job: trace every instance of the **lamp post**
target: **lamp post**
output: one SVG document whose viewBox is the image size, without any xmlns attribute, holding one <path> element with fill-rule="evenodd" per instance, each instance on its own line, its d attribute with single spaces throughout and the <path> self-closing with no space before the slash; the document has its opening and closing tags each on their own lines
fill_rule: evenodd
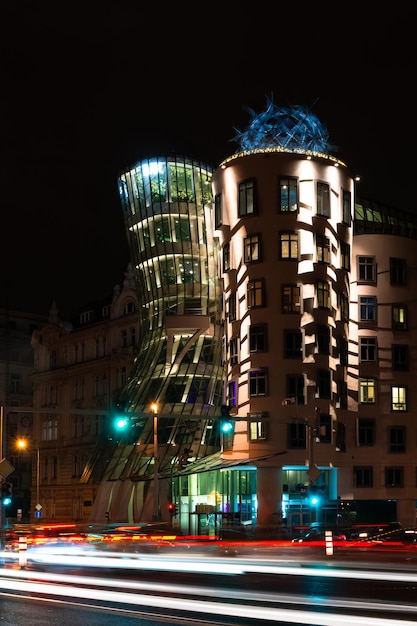
<svg viewBox="0 0 417 626">
<path fill-rule="evenodd" d="M 5 447 L 4 424 L 4 407 L 0 405 L 0 462 L 5 458 Z M 0 549 L 3 550 L 5 543 L 5 510 L 3 504 L 0 504 L 0 526 L 1 524 L 0 533 Z"/>
<path fill-rule="evenodd" d="M 158 427 L 157 404 L 155 403 L 151 405 L 151 410 L 154 412 L 153 425 L 154 457 L 154 508 L 153 521 L 160 521 L 159 491 L 159 460 L 158 437 Z"/>
</svg>

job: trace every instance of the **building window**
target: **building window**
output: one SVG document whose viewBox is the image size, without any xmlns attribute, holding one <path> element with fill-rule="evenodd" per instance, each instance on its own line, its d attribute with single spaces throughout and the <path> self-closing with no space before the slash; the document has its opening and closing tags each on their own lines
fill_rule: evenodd
<svg viewBox="0 0 417 626">
<path fill-rule="evenodd" d="M 320 443 L 331 443 L 332 439 L 332 419 L 330 414 L 319 413 L 318 423 L 318 432 L 316 435 L 319 439 Z"/>
<path fill-rule="evenodd" d="M 353 470 L 354 486 L 358 488 L 369 488 L 373 487 L 373 468 L 369 466 L 365 467 L 354 467 Z"/>
<path fill-rule="evenodd" d="M 230 296 L 227 301 L 227 312 L 229 320 L 229 322 L 235 321 L 237 318 L 237 303 L 236 292 L 235 292 L 230 295 Z"/>
<path fill-rule="evenodd" d="M 133 348 L 136 344 L 136 328 L 132 327 L 134 328 L 130 328 L 130 346 L 133 346 Z"/>
<path fill-rule="evenodd" d="M 385 467 L 385 487 L 394 487 L 396 488 L 404 486 L 404 472 L 403 467 Z"/>
<path fill-rule="evenodd" d="M 238 338 L 232 338 L 229 345 L 230 349 L 230 363 L 232 366 L 238 364 L 239 362 L 239 342 Z"/>
<path fill-rule="evenodd" d="M 249 373 L 249 395 L 252 397 L 261 396 L 265 396 L 267 393 L 267 372 L 263 368 L 258 370 L 251 370 Z"/>
<path fill-rule="evenodd" d="M 376 322 L 376 297 L 372 296 L 360 296 L 359 301 L 359 314 L 360 312 L 359 318 L 361 322 Z"/>
<path fill-rule="evenodd" d="M 364 379 L 360 379 L 359 384 L 360 404 L 371 404 L 376 402 L 376 383 L 375 379 L 368 379 L 362 378 Z"/>
<path fill-rule="evenodd" d="M 88 310 L 90 311 L 86 311 L 80 314 L 80 324 L 84 324 L 92 321 L 93 319 L 93 310 Z"/>
<path fill-rule="evenodd" d="M 339 297 L 340 313 L 341 321 L 345 323 L 349 323 L 349 298 L 344 294 L 340 294 Z"/>
<path fill-rule="evenodd" d="M 343 410 L 348 408 L 348 387 L 346 382 L 342 380 L 338 380 L 340 381 L 337 381 L 337 407 Z"/>
<path fill-rule="evenodd" d="M 167 284 L 176 284 L 177 282 L 176 267 L 172 260 L 163 260 L 161 259 L 159 263 L 161 279 L 161 282 Z"/>
<path fill-rule="evenodd" d="M 389 428 L 389 452 L 394 453 L 406 453 L 406 428 L 402 426 L 398 426 Z"/>
<path fill-rule="evenodd" d="M 259 324 L 257 325 L 251 325 L 249 330 L 249 334 L 250 352 L 263 352 L 267 350 L 267 324 Z"/>
<path fill-rule="evenodd" d="M 292 330 L 284 330 L 284 358 L 301 359 L 302 355 L 302 334 L 300 330 L 290 329 Z"/>
<path fill-rule="evenodd" d="M 298 182 L 296 178 L 280 178 L 279 181 L 280 205 L 280 212 L 285 213 L 298 211 Z"/>
<path fill-rule="evenodd" d="M 238 402 L 237 389 L 237 382 L 235 381 L 230 381 L 228 384 L 228 403 L 229 407 L 236 407 Z"/>
<path fill-rule="evenodd" d="M 317 301 L 318 307 L 330 309 L 330 286 L 328 282 L 323 281 L 319 281 L 316 288 L 317 290 Z"/>
<path fill-rule="evenodd" d="M 50 416 L 45 419 L 43 419 L 42 424 L 42 441 L 52 441 L 58 439 L 58 422 L 57 417 Z"/>
<path fill-rule="evenodd" d="M 371 256 L 358 256 L 357 260 L 358 264 L 358 282 L 372 283 L 376 283 L 376 262 L 375 257 Z"/>
<path fill-rule="evenodd" d="M 238 200 L 238 213 L 239 217 L 243 217 L 247 215 L 256 214 L 255 197 L 255 180 L 249 180 L 239 183 L 238 190 L 239 195 Z"/>
<path fill-rule="evenodd" d="M 392 347 L 392 369 L 395 371 L 408 371 L 409 367 L 409 346 L 402 344 L 394 345 Z"/>
<path fill-rule="evenodd" d="M 346 450 L 346 425 L 340 422 L 336 422 L 336 433 L 335 448 L 337 452 L 345 452 Z"/>
<path fill-rule="evenodd" d="M 189 218 L 179 217 L 174 218 L 174 222 L 175 242 L 191 242 L 191 233 L 190 222 Z"/>
<path fill-rule="evenodd" d="M 317 182 L 317 215 L 326 217 L 330 217 L 330 188 L 328 183 Z"/>
<path fill-rule="evenodd" d="M 390 257 L 390 281 L 391 285 L 406 285 L 406 263 L 405 259 L 395 258 Z"/>
<path fill-rule="evenodd" d="M 222 224 L 222 194 L 220 193 L 215 195 L 214 200 L 214 205 L 215 225 L 215 229 L 218 229 Z"/>
<path fill-rule="evenodd" d="M 397 412 L 402 412 L 407 411 L 407 388 L 404 386 L 391 386 L 391 410 Z"/>
<path fill-rule="evenodd" d="M 263 414 L 261 413 L 248 413 L 248 423 L 249 441 L 258 441 L 267 439 L 266 432 L 266 423 L 262 420 Z"/>
<path fill-rule="evenodd" d="M 258 234 L 257 234 L 246 237 L 244 240 L 244 262 L 249 263 L 259 261 L 261 260 L 261 236 Z"/>
<path fill-rule="evenodd" d="M 316 234 L 316 254 L 317 262 L 326 263 L 328 264 L 330 261 L 330 242 L 329 238 L 319 234 Z"/>
<path fill-rule="evenodd" d="M 357 446 L 375 446 L 375 430 L 376 426 L 375 423 L 375 419 L 362 418 L 358 418 L 357 423 Z"/>
<path fill-rule="evenodd" d="M 263 279 L 256 279 L 248 282 L 247 289 L 247 307 L 249 308 L 260 307 L 264 306 L 264 283 Z"/>
<path fill-rule="evenodd" d="M 316 343 L 317 349 L 319 354 L 330 355 L 330 330 L 329 326 L 321 325 L 317 325 L 316 336 Z"/>
<path fill-rule="evenodd" d="M 171 227 L 169 217 L 164 217 L 158 220 L 155 220 L 155 238 L 157 242 L 161 243 L 172 242 Z"/>
<path fill-rule="evenodd" d="M 280 234 L 280 260 L 298 260 L 298 234 L 294 232 L 284 232 Z"/>
<path fill-rule="evenodd" d="M 306 431 L 306 425 L 303 423 L 288 423 L 288 448 L 293 449 L 306 449 L 307 442 Z"/>
<path fill-rule="evenodd" d="M 351 192 L 347 190 L 343 190 L 342 197 L 342 222 L 350 226 L 351 222 L 352 207 L 351 202 Z"/>
<path fill-rule="evenodd" d="M 304 397 L 304 384 L 305 384 L 303 375 L 291 374 L 287 374 L 287 398 L 296 398 L 297 404 L 300 405 L 304 405 L 305 402 Z"/>
<path fill-rule="evenodd" d="M 55 370 L 57 367 L 57 352 L 54 350 L 52 350 L 49 355 L 49 369 L 51 370 Z"/>
<path fill-rule="evenodd" d="M 331 372 L 328 370 L 320 370 L 317 372 L 317 376 L 316 393 L 318 398 L 322 398 L 329 399 L 331 398 Z"/>
<path fill-rule="evenodd" d="M 17 374 L 12 374 L 10 377 L 10 385 L 9 389 L 11 394 L 17 394 L 21 393 L 21 376 Z"/>
<path fill-rule="evenodd" d="M 282 285 L 281 291 L 282 295 L 282 313 L 300 313 L 300 287 L 296 285 L 292 284 Z"/>
<path fill-rule="evenodd" d="M 360 340 L 360 362 L 376 362 L 377 346 L 377 341 L 376 337 L 360 337 L 359 342 Z"/>
<path fill-rule="evenodd" d="M 136 311 L 136 307 L 134 302 L 132 301 L 128 301 L 125 305 L 123 311 L 123 315 L 128 315 L 133 313 Z"/>
<path fill-rule="evenodd" d="M 341 262 L 341 268 L 347 271 L 350 271 L 351 267 L 350 258 L 350 245 L 344 242 L 341 242 L 340 246 Z"/>
<path fill-rule="evenodd" d="M 226 272 L 230 270 L 231 269 L 230 260 L 230 244 L 226 243 L 223 248 L 223 271 Z"/>
<path fill-rule="evenodd" d="M 407 307 L 403 305 L 392 305 L 392 328 L 395 330 L 407 330 Z"/>
<path fill-rule="evenodd" d="M 349 350 L 348 341 L 343 337 L 339 337 L 337 340 L 338 353 L 340 366 L 341 365 L 346 367 L 350 364 L 348 362 Z"/>
</svg>

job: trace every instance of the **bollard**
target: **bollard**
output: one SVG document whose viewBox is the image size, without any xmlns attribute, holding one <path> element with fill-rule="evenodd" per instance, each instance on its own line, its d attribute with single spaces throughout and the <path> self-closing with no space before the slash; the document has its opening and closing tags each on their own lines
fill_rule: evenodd
<svg viewBox="0 0 417 626">
<path fill-rule="evenodd" d="M 325 543 L 326 555 L 333 555 L 333 538 L 332 531 L 330 530 L 326 530 L 325 533 Z"/>
<path fill-rule="evenodd" d="M 19 565 L 21 569 L 25 568 L 27 564 L 27 538 L 26 536 L 23 536 L 19 537 Z"/>
</svg>

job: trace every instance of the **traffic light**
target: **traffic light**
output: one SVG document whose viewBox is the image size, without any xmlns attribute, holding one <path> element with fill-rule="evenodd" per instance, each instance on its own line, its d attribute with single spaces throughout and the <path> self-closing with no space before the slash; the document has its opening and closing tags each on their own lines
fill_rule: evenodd
<svg viewBox="0 0 417 626">
<path fill-rule="evenodd" d="M 12 486 L 10 483 L 6 482 L 2 482 L 1 485 L 1 502 L 3 506 L 7 506 L 11 504 L 12 500 Z"/>
<path fill-rule="evenodd" d="M 126 429 L 128 425 L 129 421 L 129 419 L 125 416 L 116 416 L 114 422 L 116 429 L 120 431 Z"/>
<path fill-rule="evenodd" d="M 126 408 L 126 404 L 123 400 L 116 403 L 114 413 L 114 426 L 117 431 L 121 431 L 126 430 L 129 424 L 129 417 L 127 417 L 125 413 Z"/>
<path fill-rule="evenodd" d="M 230 407 L 227 405 L 223 405 L 221 408 L 221 418 L 220 429 L 223 434 L 232 434 L 234 427 L 233 421 L 230 417 Z"/>
<path fill-rule="evenodd" d="M 178 508 L 176 504 L 174 503 L 168 503 L 168 510 L 171 517 L 172 517 L 176 516 L 178 512 Z"/>
<path fill-rule="evenodd" d="M 316 506 L 320 503 L 320 499 L 318 491 L 318 487 L 315 485 L 311 485 L 309 488 L 309 500 L 311 505 Z"/>
<path fill-rule="evenodd" d="M 192 457 L 194 453 L 191 449 L 185 448 L 184 448 L 183 453 L 179 459 L 178 463 L 179 469 L 180 470 L 184 469 L 186 466 L 190 461 L 190 457 Z"/>
</svg>

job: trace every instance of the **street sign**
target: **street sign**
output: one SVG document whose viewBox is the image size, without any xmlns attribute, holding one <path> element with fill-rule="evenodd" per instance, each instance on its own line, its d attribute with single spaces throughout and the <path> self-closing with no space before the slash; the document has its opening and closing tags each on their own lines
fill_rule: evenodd
<svg viewBox="0 0 417 626">
<path fill-rule="evenodd" d="M 4 479 L 5 478 L 9 476 L 15 469 L 15 467 L 5 458 L 0 461 L 0 475 L 2 475 Z"/>
<path fill-rule="evenodd" d="M 42 507 L 42 505 L 38 503 L 38 504 L 35 505 L 35 509 L 39 512 L 41 511 Z"/>
<path fill-rule="evenodd" d="M 40 511 L 35 511 L 35 518 L 41 518 L 42 516 L 42 512 Z"/>
<path fill-rule="evenodd" d="M 320 476 L 321 472 L 318 468 L 317 465 L 312 465 L 307 472 L 307 474 L 310 480 L 314 483 L 317 479 Z"/>
</svg>

